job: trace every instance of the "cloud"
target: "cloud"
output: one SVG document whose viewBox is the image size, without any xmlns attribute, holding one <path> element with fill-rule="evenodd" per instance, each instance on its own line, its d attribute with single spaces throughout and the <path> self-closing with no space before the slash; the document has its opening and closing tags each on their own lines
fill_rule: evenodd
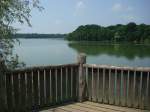
<svg viewBox="0 0 150 112">
<path fill-rule="evenodd" d="M 120 3 L 116 3 L 112 6 L 112 10 L 115 12 L 129 12 L 133 11 L 134 8 L 131 6 L 126 6 Z"/>
<path fill-rule="evenodd" d="M 117 3 L 113 5 L 112 9 L 113 11 L 117 11 L 117 12 L 122 10 L 123 8 L 122 4 L 118 3 Z"/>
<path fill-rule="evenodd" d="M 133 11 L 133 7 L 129 6 L 125 9 L 128 11 Z"/>
<path fill-rule="evenodd" d="M 55 24 L 58 25 L 62 24 L 62 20 L 57 19 L 56 21 L 55 19 Z"/>
<path fill-rule="evenodd" d="M 131 21 L 135 20 L 136 16 L 132 15 L 123 15 L 122 17 L 124 20 Z"/>
<path fill-rule="evenodd" d="M 84 0 L 81 0 L 76 3 L 74 15 L 76 16 L 84 14 L 85 8 L 86 8 L 86 4 L 85 4 Z"/>
<path fill-rule="evenodd" d="M 116 13 L 117 15 L 118 13 L 118 17 L 127 21 L 131 21 L 135 20 L 136 16 L 133 14 L 134 8 L 131 6 L 126 6 L 120 3 L 115 3 L 112 7 L 112 11 Z"/>
</svg>

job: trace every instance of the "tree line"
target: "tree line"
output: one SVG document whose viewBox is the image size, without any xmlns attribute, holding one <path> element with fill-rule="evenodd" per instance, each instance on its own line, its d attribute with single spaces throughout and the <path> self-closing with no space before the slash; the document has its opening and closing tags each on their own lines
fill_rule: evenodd
<svg viewBox="0 0 150 112">
<path fill-rule="evenodd" d="M 120 42 L 126 42 L 143 43 L 150 43 L 150 25 L 143 24 L 137 25 L 136 23 L 132 22 L 129 23 L 125 25 L 121 24 L 113 25 L 105 27 L 98 25 L 85 25 L 79 26 L 76 30 L 71 33 L 68 34 L 66 38 L 71 41 L 97 41 Z"/>
<path fill-rule="evenodd" d="M 27 34 L 19 33 L 21 34 L 17 33 L 19 34 L 15 34 L 14 33 L 13 38 L 23 38 L 27 39 L 34 38 L 38 39 L 43 38 L 65 38 L 66 36 L 66 34 L 36 34 L 38 33 Z"/>
</svg>

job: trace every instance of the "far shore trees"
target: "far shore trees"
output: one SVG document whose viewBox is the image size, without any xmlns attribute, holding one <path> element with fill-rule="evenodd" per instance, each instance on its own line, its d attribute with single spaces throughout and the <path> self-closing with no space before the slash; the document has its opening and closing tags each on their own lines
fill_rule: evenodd
<svg viewBox="0 0 150 112">
<path fill-rule="evenodd" d="M 150 43 L 150 25 L 143 24 L 137 25 L 136 23 L 132 22 L 131 22 L 126 25 L 119 24 L 111 26 L 105 27 L 97 25 L 91 25 L 79 26 L 76 30 L 71 33 L 68 34 L 67 39 L 73 41 L 98 41 L 115 42 L 126 42 L 143 43 Z"/>
</svg>

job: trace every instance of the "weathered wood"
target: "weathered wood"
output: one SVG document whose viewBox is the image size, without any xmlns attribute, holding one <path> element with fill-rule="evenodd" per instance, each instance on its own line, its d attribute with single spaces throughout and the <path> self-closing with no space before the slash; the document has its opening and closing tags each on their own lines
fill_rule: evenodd
<svg viewBox="0 0 150 112">
<path fill-rule="evenodd" d="M 102 103 L 103 101 L 103 70 L 101 69 L 99 69 L 99 98 L 98 102 Z"/>
<path fill-rule="evenodd" d="M 100 74 L 99 73 L 99 69 L 97 69 L 97 86 L 96 90 L 97 88 L 96 100 L 99 101 L 99 84 L 100 84 L 99 80 Z"/>
<path fill-rule="evenodd" d="M 95 98 L 94 91 L 95 93 L 94 84 L 94 78 L 93 67 L 91 68 L 92 70 L 92 82 L 91 95 L 91 100 L 94 101 L 94 96 Z"/>
<path fill-rule="evenodd" d="M 131 108 L 121 107 L 110 105 L 96 103 L 87 101 L 86 102 L 80 103 L 74 103 L 61 106 L 55 107 L 56 108 L 51 108 L 47 110 L 43 110 L 39 112 L 150 112 L 150 111 L 146 110 L 143 110 Z"/>
<path fill-rule="evenodd" d="M 78 63 L 73 63 L 71 64 L 64 64 L 56 65 L 42 66 L 38 66 L 28 67 L 17 69 L 11 70 L 7 70 L 7 73 L 15 72 L 19 72 L 17 73 L 21 72 L 25 72 L 26 70 L 26 72 L 30 71 L 34 71 L 41 70 L 39 71 L 46 69 L 51 69 L 49 68 L 53 69 L 60 68 L 60 67 L 64 67 L 65 68 L 69 66 L 70 67 L 78 67 Z"/>
<path fill-rule="evenodd" d="M 147 79 L 146 92 L 146 104 L 145 108 L 150 110 L 150 72 L 148 72 L 147 75 Z"/>
<path fill-rule="evenodd" d="M 114 97 L 115 95 L 114 100 L 114 104 L 117 105 L 117 100 L 116 102 L 117 96 L 117 69 L 115 69 L 115 78 L 114 91 Z"/>
<path fill-rule="evenodd" d="M 140 77 L 140 83 L 139 87 L 140 85 L 139 90 L 139 96 L 138 101 L 139 99 L 138 103 L 139 101 L 139 108 L 141 108 L 142 110 L 143 106 L 142 95 L 142 84 L 143 76 L 143 72 L 141 72 Z M 144 92 L 144 91 L 143 90 L 143 92 Z"/>
<path fill-rule="evenodd" d="M 50 68 L 49 72 L 50 78 L 50 101 L 52 104 L 52 72 Z"/>
<path fill-rule="evenodd" d="M 109 69 L 105 69 L 105 85 L 104 89 L 105 87 L 104 92 L 105 90 L 104 94 L 105 92 L 104 99 L 104 103 L 108 104 L 109 102 Z"/>
<path fill-rule="evenodd" d="M 87 87 L 86 91 L 86 95 L 87 99 L 89 96 L 89 84 L 88 71 L 88 67 L 86 67 L 86 72 L 85 70 L 86 74 L 85 72 L 86 76 L 86 85 Z"/>
<path fill-rule="evenodd" d="M 12 74 L 7 74 L 6 77 L 6 81 L 7 95 L 7 101 L 8 109 L 11 111 L 13 111 L 13 95 L 12 91 L 13 93 L 12 89 L 13 91 L 12 86 Z"/>
<path fill-rule="evenodd" d="M 110 76 L 110 80 L 108 81 L 110 81 L 110 85 L 108 86 L 110 86 L 109 97 L 109 104 L 114 104 L 115 100 L 115 94 L 114 96 L 115 91 L 114 87 L 115 89 L 115 70 L 110 69 L 109 72 Z"/>
<path fill-rule="evenodd" d="M 111 111 L 112 112 L 116 112 L 116 110 L 113 110 L 105 108 L 101 108 L 101 107 L 88 104 L 84 103 L 77 103 L 73 105 L 78 105 L 78 106 L 87 108 L 88 111 L 97 112 L 107 112 Z"/>
<path fill-rule="evenodd" d="M 117 66 L 105 65 L 91 64 L 85 64 L 82 66 L 86 67 L 90 67 L 99 68 L 111 69 L 124 70 L 137 71 L 149 72 L 150 71 L 150 67 L 129 67 L 123 66 L 125 67 L 121 66 Z"/>
<path fill-rule="evenodd" d="M 47 86 L 46 85 L 46 70 L 44 68 L 44 105 L 46 105 L 46 90 Z"/>
<path fill-rule="evenodd" d="M 45 80 L 46 82 L 45 81 L 46 85 L 46 106 L 50 106 L 51 99 L 50 96 L 50 74 L 48 69 L 47 71 L 44 72 L 46 72 L 45 76 Z"/>
<path fill-rule="evenodd" d="M 79 85 L 79 73 L 78 75 L 79 72 L 77 67 L 75 70 L 75 76 L 76 74 L 75 81 L 76 79 L 75 90 L 75 94 L 77 95 L 75 95 L 78 101 L 79 97 L 79 87 L 78 89 Z"/>
<path fill-rule="evenodd" d="M 19 76 L 18 78 L 19 75 L 18 74 L 14 74 L 13 76 L 14 88 L 14 98 L 15 102 L 14 100 L 15 104 L 15 111 L 19 111 L 20 110 L 19 99 Z"/>
<path fill-rule="evenodd" d="M 116 105 L 127 106 L 136 108 L 149 109 L 150 103 L 150 89 L 150 85 L 149 76 L 150 68 L 148 67 L 144 68 L 140 67 L 120 67 L 101 65 L 90 64 L 86 64 L 86 55 L 82 54 L 78 56 L 78 60 L 77 64 L 73 64 L 53 66 L 37 67 L 22 69 L 14 70 L 7 72 L 8 74 L 4 79 L 5 83 L 6 83 L 7 93 L 4 97 L 4 99 L 7 98 L 7 101 L 4 101 L 4 104 L 8 103 L 8 107 L 9 107 L 11 111 L 26 111 L 32 108 L 36 110 L 41 107 L 50 106 L 70 101 L 75 101 L 77 100 L 81 102 L 88 98 L 92 101 L 97 102 Z M 85 105 L 77 105 L 73 108 L 77 108 Z M 0 84 L 1 84 L 2 80 L 0 76 Z M 0 91 L 1 91 L 2 86 L 0 85 Z M 1 95 L 3 93 L 0 93 L 0 98 L 2 98 Z M 94 108 L 90 106 L 89 109 Z M 2 107 L 0 104 L 0 110 Z M 96 106 L 96 112 L 98 109 Z M 81 108 L 86 108 L 85 106 Z M 69 108 L 72 108 L 70 105 Z"/>
<path fill-rule="evenodd" d="M 86 58 L 85 54 L 81 54 L 77 57 L 77 61 L 79 65 L 79 100 L 80 102 L 84 101 L 85 94 L 84 96 L 85 93 L 86 95 L 85 86 L 85 75 L 83 65 L 84 64 L 86 63 Z"/>
<path fill-rule="evenodd" d="M 139 110 L 139 109 L 134 109 L 134 108 L 119 107 L 120 106 L 106 105 L 106 104 L 98 104 L 98 103 L 89 102 L 89 101 L 83 102 L 84 104 L 90 105 L 95 107 L 95 106 L 100 108 L 108 109 L 108 110 L 105 110 L 105 112 L 109 112 L 110 111 L 111 112 L 111 110 L 117 111 L 116 112 L 142 112 L 142 110 Z M 109 110 L 110 109 L 110 110 Z"/>
<path fill-rule="evenodd" d="M 66 77 L 66 86 L 65 84 L 66 88 L 66 100 L 68 100 L 68 68 L 64 69 L 66 70 L 66 75 L 65 73 Z"/>
<path fill-rule="evenodd" d="M 121 93 L 120 95 L 121 91 L 121 70 L 118 70 L 117 81 L 117 95 L 116 104 L 119 106 L 121 106 Z"/>
<path fill-rule="evenodd" d="M 134 75 L 134 71 L 132 71 L 130 72 L 130 76 L 129 89 L 129 100 L 128 98 L 129 102 L 129 107 L 133 107 L 134 99 L 135 95 L 133 94 L 134 88 L 134 78 L 135 80 Z"/>
<path fill-rule="evenodd" d="M 62 79 L 63 75 L 63 71 L 61 67 L 61 101 L 63 101 L 63 77 Z"/>
<path fill-rule="evenodd" d="M 32 85 L 33 87 L 32 82 L 32 72 L 29 72 L 27 75 L 27 107 L 28 111 L 32 109 L 33 103 L 33 98 L 32 95 L 33 97 L 32 88 L 33 88 Z M 17 84 L 17 83 L 16 82 L 16 84 Z"/>
<path fill-rule="evenodd" d="M 44 71 L 40 71 L 38 72 L 39 78 L 39 84 L 40 96 L 39 94 L 40 102 L 40 106 L 44 106 L 45 102 L 44 99 L 45 101 L 44 96 Z"/>
<path fill-rule="evenodd" d="M 73 101 L 77 101 L 78 99 L 78 67 L 74 67 L 73 72 Z"/>
<path fill-rule="evenodd" d="M 132 95 L 133 93 L 132 103 L 133 107 L 136 107 L 134 100 L 135 102 L 135 91 L 136 87 L 135 89 L 136 85 L 136 71 L 134 71 L 134 75 L 133 84 L 133 91 Z"/>
<path fill-rule="evenodd" d="M 52 89 L 51 87 L 52 95 L 52 105 L 56 105 L 56 80 L 55 73 L 55 69 L 52 68 L 51 71 L 51 85 Z"/>
<path fill-rule="evenodd" d="M 73 96 L 73 68 L 71 66 L 71 99 Z"/>
<path fill-rule="evenodd" d="M 26 73 L 21 73 L 20 78 L 20 82 L 21 96 L 21 109 L 22 111 L 26 111 L 26 105 L 27 107 L 26 101 L 27 103 L 26 96 L 26 85 L 25 78 L 26 80 L 25 76 L 26 78 Z"/>
<path fill-rule="evenodd" d="M 121 106 L 125 106 L 125 101 L 124 88 L 125 90 L 124 83 L 125 85 L 124 78 L 124 72 L 125 71 L 121 70 L 121 80 L 120 93 L 120 104 Z"/>
<path fill-rule="evenodd" d="M 88 68 L 87 72 L 88 74 L 87 73 L 88 86 L 87 85 L 88 93 L 88 100 L 91 101 L 92 101 L 92 68 Z"/>
<path fill-rule="evenodd" d="M 33 73 L 33 92 L 34 90 L 33 94 L 34 98 L 34 102 L 33 109 L 37 109 L 39 105 L 39 84 L 38 77 L 38 73 L 39 72 L 35 71 Z"/>
<path fill-rule="evenodd" d="M 56 89 L 54 90 L 56 90 L 55 94 L 56 93 L 55 97 L 56 95 L 56 102 L 58 102 L 58 89 L 57 91 L 58 87 L 57 79 L 58 81 L 57 77 L 58 73 L 57 74 L 57 69 L 55 69 L 55 83 L 56 87 L 55 85 Z"/>
<path fill-rule="evenodd" d="M 123 93 L 122 97 L 123 101 L 123 106 L 126 106 L 127 102 L 127 85 L 128 81 L 127 83 L 128 77 L 128 71 L 123 71 Z"/>
<path fill-rule="evenodd" d="M 0 57 L 0 109 L 1 111 L 5 111 L 7 108 L 7 104 L 6 91 L 6 67 L 3 60 L 2 61 L 2 57 Z"/>
<path fill-rule="evenodd" d="M 128 69 L 127 80 L 127 91 L 126 95 L 127 93 L 126 102 L 126 106 L 130 107 L 128 106 L 130 106 L 129 103 L 129 90 L 130 78 L 129 80 L 130 76 L 130 71 Z"/>
<path fill-rule="evenodd" d="M 111 94 L 111 79 L 112 81 L 111 76 L 111 69 L 109 69 L 109 88 L 108 86 L 109 90 L 108 89 L 109 93 L 109 104 L 111 104 L 111 99 L 112 101 Z"/>
<path fill-rule="evenodd" d="M 25 102 L 24 100 L 25 104 L 25 111 L 28 111 L 28 103 L 27 99 L 28 101 L 27 90 L 27 78 L 28 72 L 26 72 L 24 73 L 25 77 L 25 84 L 24 82 L 25 86 L 24 84 L 25 88 L 25 91 L 24 89 L 25 93 L 25 97 L 24 95 L 25 98 Z M 13 81 L 13 83 L 14 83 L 14 82 Z"/>
<path fill-rule="evenodd" d="M 104 103 L 105 101 L 105 69 L 103 69 L 103 99 L 102 99 Z"/>
</svg>

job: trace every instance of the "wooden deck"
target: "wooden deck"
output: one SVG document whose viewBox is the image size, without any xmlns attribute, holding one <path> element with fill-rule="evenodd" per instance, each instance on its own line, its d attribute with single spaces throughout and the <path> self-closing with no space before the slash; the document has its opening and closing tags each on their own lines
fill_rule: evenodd
<svg viewBox="0 0 150 112">
<path fill-rule="evenodd" d="M 12 70 L 0 70 L 0 87 L 0 112 L 26 112 L 30 111 L 35 112 L 39 109 L 44 112 L 150 112 L 150 73 L 150 67 L 119 67 L 107 65 L 86 64 L 86 57 L 84 54 L 80 54 L 77 58 L 78 60 L 75 64 L 55 65 L 32 67 L 27 68 Z M 67 102 L 73 102 L 75 101 L 92 101 L 90 102 L 76 103 L 68 104 L 64 104 Z M 99 104 L 99 102 L 103 102 L 104 104 Z M 60 106 L 54 104 L 62 104 Z M 112 105 L 103 105 L 105 104 L 110 104 Z M 124 108 L 127 107 L 133 107 L 131 108 Z M 143 110 L 136 110 L 138 109 L 143 109 Z M 149 111 L 143 111 L 145 110 L 149 110 Z"/>
<path fill-rule="evenodd" d="M 142 110 L 133 108 L 121 107 L 110 105 L 95 103 L 87 101 L 86 102 L 80 103 L 75 103 L 62 106 L 61 106 L 54 108 L 49 109 L 40 111 L 41 112 L 150 112 L 150 111 L 146 110 Z"/>
</svg>

